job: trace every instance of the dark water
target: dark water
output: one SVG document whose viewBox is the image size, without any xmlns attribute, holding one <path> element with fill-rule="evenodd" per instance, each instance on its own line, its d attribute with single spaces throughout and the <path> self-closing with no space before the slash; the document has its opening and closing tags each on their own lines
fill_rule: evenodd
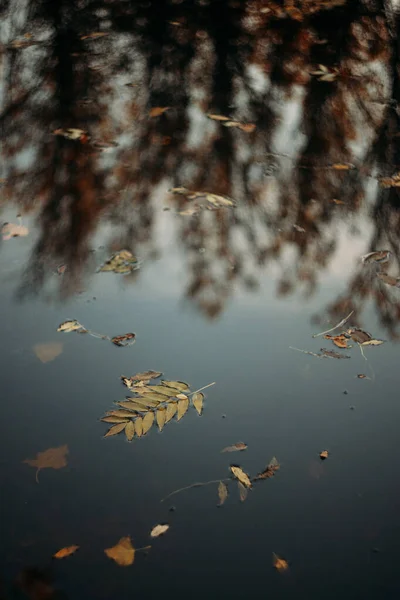
<svg viewBox="0 0 400 600">
<path fill-rule="evenodd" d="M 22 598 L 247 598 L 255 594 L 272 598 L 353 599 L 398 598 L 399 591 L 400 482 L 397 477 L 400 291 L 377 277 L 379 267 L 393 277 L 400 276 L 400 187 L 385 187 L 381 180 L 399 171 L 399 70 L 396 15 L 376 2 L 331 2 L 332 10 L 319 10 L 318 2 L 302 3 L 240 2 L 15 2 L 2 7 L 0 220 L 29 227 L 29 235 L 0 241 L 2 418 L 1 423 L 1 599 Z M 193 390 L 211 383 L 201 418 L 191 408 L 183 418 L 128 444 L 122 435 L 104 440 L 107 426 L 98 419 L 127 393 L 118 378 L 148 369 L 161 370 L 166 378 L 189 382 Z M 192 483 L 229 478 L 229 465 L 235 462 L 254 477 L 275 455 L 282 466 L 274 478 L 259 482 L 242 504 L 234 481 L 226 504 L 218 509 L 217 484 L 190 489 L 160 503 L 168 493 Z M 353 310 L 348 326 L 359 326 L 385 342 L 382 346 L 339 350 L 329 341 L 311 334 L 331 328 Z M 185 198 L 167 193 L 177 186 L 233 197 L 237 207 L 181 215 Z M 57 333 L 58 324 L 73 317 L 91 330 L 111 336 L 134 331 L 137 343 L 125 349 L 87 335 Z M 69 446 L 68 465 L 61 470 L 43 469 L 36 484 L 34 469 L 22 462 L 47 448 Z M 129 534 L 136 548 L 152 544 L 149 554 L 138 553 L 133 566 L 122 569 L 105 556 L 104 550 Z M 111 253 L 126 248 L 140 260 L 140 269 L 128 275 L 96 272 Z M 360 256 L 378 250 L 391 250 L 389 264 L 364 266 Z M 226 126 L 206 117 L 209 112 L 256 126 L 252 132 Z M 319 359 L 290 348 L 318 353 L 322 347 L 350 356 L 349 360 Z M 74 543 L 81 549 L 67 560 L 51 561 L 52 553 Z M 53 134 L 54 130 L 73 127 L 88 132 L 77 141 Z M 149 532 L 158 522 L 171 524 L 166 536 L 150 541 Z M 241 440 L 249 445 L 245 453 L 221 454 L 221 449 Z M 289 570 L 282 574 L 272 567 L 272 552 L 288 560 Z M 322 63 L 332 77 L 323 82 L 314 73 Z M 171 107 L 158 117 L 148 117 L 151 107 Z M 41 344 L 50 344 L 50 356 L 39 358 Z M 80 39 L 94 32 L 108 33 L 104 37 Z M 327 448 L 330 458 L 322 463 L 318 454 Z"/>
</svg>

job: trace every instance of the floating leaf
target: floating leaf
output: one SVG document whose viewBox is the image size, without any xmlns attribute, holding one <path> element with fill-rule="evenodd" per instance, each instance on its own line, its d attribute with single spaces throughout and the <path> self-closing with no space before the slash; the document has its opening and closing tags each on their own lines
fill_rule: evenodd
<svg viewBox="0 0 400 600">
<path fill-rule="evenodd" d="M 131 252 L 127 250 L 122 250 L 115 253 L 99 268 L 100 272 L 114 272 L 120 274 L 125 274 L 130 273 L 134 270 L 138 268 L 139 264 L 135 256 L 133 256 Z"/>
<path fill-rule="evenodd" d="M 125 418 L 118 416 L 106 416 L 101 419 L 101 421 L 109 423 L 128 423 L 128 420 Z M 132 418 L 134 416 L 131 412 L 130 414 L 130 418 Z"/>
<path fill-rule="evenodd" d="M 361 329 L 357 328 L 352 328 L 347 331 L 347 333 L 351 338 L 354 341 L 360 344 L 362 344 L 373 338 L 372 337 L 371 334 Z"/>
<path fill-rule="evenodd" d="M 154 538 L 159 537 L 159 536 L 164 534 L 169 528 L 170 526 L 167 524 L 158 524 L 160 525 L 156 525 L 152 530 L 150 534 L 150 536 Z"/>
<path fill-rule="evenodd" d="M 113 547 L 104 550 L 105 554 L 119 565 L 122 566 L 128 566 L 133 564 L 135 556 L 135 550 L 132 545 L 130 536 L 121 538 L 117 544 Z"/>
<path fill-rule="evenodd" d="M 141 417 L 137 417 L 135 420 L 134 424 L 135 428 L 135 432 L 138 437 L 141 437 L 143 434 L 143 420 Z"/>
<path fill-rule="evenodd" d="M 135 397 L 129 398 L 130 401 L 134 403 L 138 404 L 144 407 L 145 409 L 158 407 L 157 406 L 161 403 L 160 402 L 159 400 L 153 400 L 148 396 L 144 396 L 146 397 Z"/>
<path fill-rule="evenodd" d="M 33 348 L 34 353 L 39 359 L 42 363 L 46 363 L 51 361 L 58 357 L 62 353 L 63 349 L 63 343 L 59 342 L 50 342 L 48 343 L 36 344 Z"/>
<path fill-rule="evenodd" d="M 371 262 L 380 263 L 384 263 L 388 262 L 391 256 L 391 252 L 388 250 L 381 250 L 383 251 L 379 251 L 371 252 L 367 254 L 362 256 L 361 259 L 363 263 L 373 263 Z"/>
<path fill-rule="evenodd" d="M 339 354 L 339 353 L 332 350 L 324 349 L 326 348 L 321 348 L 320 350 L 322 354 L 321 355 L 321 356 L 326 357 L 338 359 L 348 359 L 351 357 L 350 356 L 342 354 Z"/>
<path fill-rule="evenodd" d="M 192 397 L 192 401 L 193 405 L 200 416 L 201 416 L 203 408 L 204 395 L 200 392 L 195 392 Z"/>
<path fill-rule="evenodd" d="M 172 381 L 164 380 L 160 383 L 165 387 L 172 388 L 175 390 L 179 390 L 180 392 L 184 392 L 189 390 L 190 389 L 188 384 L 184 382 L 178 381 Z"/>
<path fill-rule="evenodd" d="M 277 554 L 273 553 L 273 565 L 278 571 L 283 572 L 289 569 L 287 561 L 282 558 L 280 558 Z"/>
<path fill-rule="evenodd" d="M 228 497 L 228 489 L 225 483 L 221 481 L 220 480 L 218 487 L 219 505 L 220 506 L 222 506 L 225 502 Z"/>
<path fill-rule="evenodd" d="M 1 233 L 3 237 L 3 241 L 7 241 L 14 237 L 21 237 L 29 235 L 29 230 L 27 227 L 20 224 L 6 223 L 1 227 Z"/>
<path fill-rule="evenodd" d="M 331 165 L 331 168 L 337 170 L 349 170 L 355 168 L 353 164 L 349 163 L 336 163 Z"/>
<path fill-rule="evenodd" d="M 146 380 L 153 379 L 160 377 L 163 374 L 160 372 L 158 372 L 151 370 L 147 371 L 138 373 L 131 378 L 132 381 Z"/>
<path fill-rule="evenodd" d="M 119 434 L 120 433 L 125 429 L 126 423 L 125 421 L 111 427 L 106 433 L 104 437 L 107 437 Z"/>
<path fill-rule="evenodd" d="M 144 435 L 149 431 L 152 426 L 153 425 L 155 416 L 153 412 L 148 412 L 143 418 L 142 424 L 142 428 L 143 434 Z"/>
<path fill-rule="evenodd" d="M 153 107 L 149 112 L 149 117 L 153 118 L 161 115 L 171 108 L 172 107 Z"/>
<path fill-rule="evenodd" d="M 188 409 L 189 405 L 189 400 L 187 399 L 185 400 L 179 400 L 178 403 L 178 409 L 177 420 L 179 421 L 186 413 Z"/>
<path fill-rule="evenodd" d="M 222 125 L 226 127 L 231 127 L 237 128 L 247 133 L 251 133 L 252 132 L 256 129 L 256 125 L 252 123 L 243 123 L 238 121 L 228 120 L 229 121 L 224 121 L 223 120 Z"/>
<path fill-rule="evenodd" d="M 134 402 L 128 401 L 121 401 L 116 403 L 119 406 L 128 410 L 130 410 L 134 413 L 139 412 L 146 412 L 148 409 L 142 405 Z"/>
<path fill-rule="evenodd" d="M 232 120 L 228 117 L 222 115 L 214 114 L 207 114 L 207 117 L 213 120 L 220 121 L 229 121 Z"/>
<path fill-rule="evenodd" d="M 363 346 L 377 346 L 382 344 L 385 342 L 382 340 L 375 339 L 371 339 L 366 341 L 361 344 Z"/>
<path fill-rule="evenodd" d="M 248 493 L 248 489 L 240 482 L 242 481 L 238 481 L 238 486 L 240 501 L 243 502 L 247 499 Z"/>
<path fill-rule="evenodd" d="M 244 443 L 243 442 L 239 442 L 227 447 L 225 447 L 222 451 L 221 449 L 221 453 L 228 452 L 242 451 L 246 450 L 248 446 Z"/>
<path fill-rule="evenodd" d="M 329 454 L 330 453 L 326 450 L 325 450 L 321 452 L 319 456 L 320 456 L 321 460 L 324 460 L 328 458 Z"/>
<path fill-rule="evenodd" d="M 166 421 L 166 410 L 164 407 L 160 407 L 156 412 L 156 418 L 158 427 L 160 432 L 161 432 L 163 428 Z"/>
<path fill-rule="evenodd" d="M 395 287 L 400 287 L 400 278 L 396 278 L 391 276 L 386 273 L 382 272 L 378 272 L 377 275 L 378 278 L 388 285 Z"/>
<path fill-rule="evenodd" d="M 68 128 L 64 129 L 60 128 L 53 131 L 53 135 L 58 135 L 71 140 L 79 140 L 85 143 L 89 139 L 87 132 L 81 129 L 77 128 Z"/>
<path fill-rule="evenodd" d="M 348 340 L 348 339 L 345 335 L 341 334 L 336 336 L 332 336 L 328 334 L 324 335 L 324 339 L 330 339 L 337 347 L 342 348 L 348 348 L 347 344 Z"/>
<path fill-rule="evenodd" d="M 264 470 L 258 474 L 253 478 L 253 481 L 262 480 L 269 478 L 274 476 L 276 471 L 280 470 L 280 465 L 276 458 L 277 457 L 273 457 L 270 462 Z"/>
<path fill-rule="evenodd" d="M 36 458 L 34 459 L 27 459 L 23 461 L 25 463 L 37 469 L 36 474 L 36 480 L 38 483 L 38 475 L 40 470 L 46 468 L 60 469 L 67 466 L 67 461 L 66 456 L 69 452 L 67 444 L 62 446 L 53 448 L 50 448 L 45 451 L 37 453 Z"/>
<path fill-rule="evenodd" d="M 70 545 L 72 546 L 65 547 L 56 552 L 53 556 L 53 558 L 60 559 L 67 557 L 73 554 L 79 549 L 79 545 Z"/>
<path fill-rule="evenodd" d="M 179 188 L 173 188 L 169 190 L 170 193 L 184 195 L 190 203 L 189 211 L 181 211 L 181 214 L 193 214 L 199 210 L 205 209 L 212 210 L 226 207 L 230 208 L 236 206 L 235 201 L 228 197 L 208 192 L 204 192 L 192 191 L 181 187 Z"/>
<path fill-rule="evenodd" d="M 166 402 L 167 400 L 166 396 L 164 395 L 149 391 L 146 387 L 145 387 L 140 390 L 140 393 L 144 395 L 145 396 L 145 400 L 154 401 L 158 403 L 158 404 L 162 402 Z"/>
<path fill-rule="evenodd" d="M 95 39 L 109 35 L 109 33 L 105 32 L 92 32 L 94 33 L 87 34 L 80 37 L 81 40 L 91 39 Z"/>
<path fill-rule="evenodd" d="M 148 389 L 149 390 L 157 394 L 161 394 L 162 396 L 171 397 L 176 396 L 177 393 L 179 393 L 178 389 L 173 389 L 164 385 L 158 385 L 156 386 L 146 386 L 145 391 L 146 389 L 146 394 Z M 162 401 L 165 401 L 165 397 L 164 400 Z"/>
<path fill-rule="evenodd" d="M 127 418 L 129 419 L 135 417 L 135 413 L 134 412 L 123 409 L 116 409 L 118 410 L 108 411 L 105 416 L 108 417 L 108 416 L 112 417 L 113 416 L 123 418 Z"/>
<path fill-rule="evenodd" d="M 122 347 L 132 345 L 135 341 L 135 337 L 136 337 L 135 333 L 127 333 L 127 334 L 116 336 L 111 339 L 112 343 L 113 343 L 118 346 Z"/>
<path fill-rule="evenodd" d="M 60 324 L 57 330 L 59 332 L 63 332 L 67 333 L 68 332 L 86 330 L 77 320 L 68 320 Z"/>
<path fill-rule="evenodd" d="M 359 374 L 358 373 L 357 378 L 362 379 L 364 379 L 368 377 L 364 374 Z"/>
<path fill-rule="evenodd" d="M 249 477 L 239 466 L 235 465 L 230 465 L 230 469 L 236 479 L 242 483 L 245 487 L 250 488 L 252 487 L 252 485 Z"/>
<path fill-rule="evenodd" d="M 135 426 L 133 422 L 131 421 L 129 421 L 125 428 L 125 434 L 128 441 L 132 441 L 133 438 L 135 433 Z"/>
<path fill-rule="evenodd" d="M 167 423 L 174 417 L 177 412 L 178 408 L 178 403 L 175 401 L 168 403 L 166 409 L 166 418 L 165 422 Z"/>
<path fill-rule="evenodd" d="M 379 180 L 381 185 L 385 188 L 398 187 L 400 187 L 400 173 L 396 173 L 391 177 L 384 177 Z"/>
</svg>

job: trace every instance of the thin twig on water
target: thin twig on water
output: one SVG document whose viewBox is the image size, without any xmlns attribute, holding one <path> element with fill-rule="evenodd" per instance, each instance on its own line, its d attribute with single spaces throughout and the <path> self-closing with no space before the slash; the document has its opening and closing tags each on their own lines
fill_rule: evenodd
<svg viewBox="0 0 400 600">
<path fill-rule="evenodd" d="M 191 392 L 188 394 L 186 395 L 194 395 L 194 394 L 199 392 L 212 386 L 215 385 L 216 382 L 213 382 L 209 384 L 205 386 L 204 386 L 193 392 Z"/>
<path fill-rule="evenodd" d="M 227 479 L 222 479 L 212 480 L 205 482 L 197 482 L 187 486 L 175 490 L 162 499 L 160 502 L 163 502 L 172 496 L 178 493 L 192 488 L 205 486 L 210 484 L 219 483 L 220 481 L 224 482 L 229 481 L 232 479 L 230 478 L 225 478 Z"/>
<path fill-rule="evenodd" d="M 350 312 L 348 316 L 341 320 L 337 325 L 332 328 L 328 330 L 317 334 L 313 334 L 312 337 L 314 338 L 324 335 L 333 331 L 340 327 L 342 327 L 350 318 L 353 315 L 354 311 L 354 310 Z"/>
<path fill-rule="evenodd" d="M 322 354 L 313 353 L 313 352 L 300 349 L 293 347 L 290 346 L 289 348 L 300 352 L 306 354 L 319 358 L 327 358 L 327 356 Z"/>
</svg>

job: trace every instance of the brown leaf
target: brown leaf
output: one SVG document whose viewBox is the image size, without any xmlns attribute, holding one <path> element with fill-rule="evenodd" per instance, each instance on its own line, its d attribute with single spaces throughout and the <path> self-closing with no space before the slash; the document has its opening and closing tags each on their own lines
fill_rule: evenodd
<svg viewBox="0 0 400 600">
<path fill-rule="evenodd" d="M 82 40 L 91 39 L 95 39 L 109 35 L 109 33 L 105 32 L 94 32 L 89 34 L 81 36 L 80 39 Z"/>
<path fill-rule="evenodd" d="M 147 371 L 138 373 L 131 378 L 132 381 L 146 380 L 153 379 L 160 377 L 162 374 L 162 372 L 158 372 L 151 370 Z"/>
<path fill-rule="evenodd" d="M 229 121 L 232 120 L 228 117 L 222 115 L 212 114 L 207 114 L 207 117 L 213 120 L 220 121 Z"/>
<path fill-rule="evenodd" d="M 160 432 L 161 432 L 165 424 L 166 420 L 166 410 L 164 407 L 160 407 L 156 412 L 156 418 L 158 427 Z"/>
<path fill-rule="evenodd" d="M 371 339 L 373 337 L 369 333 L 361 329 L 357 328 L 352 328 L 347 331 L 347 334 L 350 335 L 351 339 L 357 343 L 362 344 Z"/>
<path fill-rule="evenodd" d="M 169 528 L 170 526 L 167 524 L 158 524 L 160 525 L 156 525 L 152 530 L 150 534 L 150 536 L 154 538 L 159 537 L 159 536 L 164 534 Z"/>
<path fill-rule="evenodd" d="M 200 393 L 202 392 L 196 392 L 198 393 L 194 393 L 192 397 L 192 401 L 193 405 L 200 416 L 201 416 L 203 408 L 204 394 Z"/>
<path fill-rule="evenodd" d="M 130 419 L 134 417 L 135 413 L 134 412 L 122 409 L 118 409 L 116 410 L 108 411 L 105 415 L 106 417 L 110 416 L 110 417 L 114 416 L 117 417 Z"/>
<path fill-rule="evenodd" d="M 141 404 L 131 401 L 122 401 L 115 403 L 125 409 L 140 412 L 147 412 L 147 408 Z"/>
<path fill-rule="evenodd" d="M 250 488 L 252 487 L 252 485 L 249 477 L 239 466 L 235 465 L 230 465 L 230 469 L 235 478 L 242 483 L 245 487 Z"/>
<path fill-rule="evenodd" d="M 123 347 L 131 345 L 135 342 L 135 337 L 136 337 L 135 333 L 127 333 L 125 334 L 113 337 L 111 340 L 113 344 Z"/>
<path fill-rule="evenodd" d="M 328 458 L 329 454 L 330 453 L 326 450 L 325 450 L 321 452 L 319 456 L 320 456 L 321 460 L 324 460 Z"/>
<path fill-rule="evenodd" d="M 238 487 L 240 499 L 241 502 L 243 502 L 247 499 L 248 493 L 248 489 L 240 482 L 242 481 L 238 481 Z"/>
<path fill-rule="evenodd" d="M 143 435 L 145 435 L 151 428 L 154 422 L 154 418 L 155 418 L 154 412 L 149 411 L 143 418 L 142 425 Z"/>
<path fill-rule="evenodd" d="M 320 350 L 322 354 L 321 355 L 325 357 L 328 357 L 338 359 L 348 359 L 351 357 L 350 356 L 343 354 L 339 354 L 339 353 L 332 350 L 324 349 L 326 348 L 321 348 Z"/>
<path fill-rule="evenodd" d="M 366 341 L 361 344 L 363 346 L 378 346 L 384 343 L 384 341 L 382 340 L 375 339 L 371 339 Z"/>
<path fill-rule="evenodd" d="M 1 229 L 1 233 L 3 237 L 3 241 L 7 241 L 14 237 L 18 237 L 27 236 L 29 233 L 29 229 L 21 224 L 5 223 Z"/>
<path fill-rule="evenodd" d="M 135 433 L 135 426 L 133 422 L 131 421 L 129 421 L 125 428 L 125 434 L 128 441 L 132 441 L 133 438 Z"/>
<path fill-rule="evenodd" d="M 253 481 L 262 480 L 269 478 L 274 476 L 276 471 L 280 470 L 280 465 L 277 460 L 276 457 L 273 457 L 270 462 L 264 470 L 258 474 L 253 478 Z"/>
<path fill-rule="evenodd" d="M 68 320 L 60 324 L 58 328 L 57 327 L 57 332 L 64 332 L 66 333 L 74 331 L 86 331 L 85 329 L 77 320 L 73 319 L 74 320 Z"/>
<path fill-rule="evenodd" d="M 382 272 L 378 272 L 377 275 L 378 278 L 388 285 L 395 287 L 400 287 L 400 278 L 396 278 L 391 276 L 386 273 Z"/>
<path fill-rule="evenodd" d="M 38 452 L 35 459 L 25 459 L 23 462 L 37 469 L 36 474 L 36 480 L 38 483 L 38 475 L 40 470 L 46 468 L 60 469 L 67 466 L 67 461 L 66 456 L 69 452 L 67 444 L 62 446 L 48 449 L 42 452 Z"/>
<path fill-rule="evenodd" d="M 239 442 L 227 447 L 225 447 L 222 451 L 221 449 L 221 453 L 229 452 L 242 451 L 246 450 L 248 446 L 244 443 L 243 442 Z"/>
<path fill-rule="evenodd" d="M 72 546 L 65 547 L 56 552 L 53 556 L 53 558 L 61 559 L 69 556 L 76 552 L 79 548 L 79 546 L 77 545 L 70 545 Z"/>
<path fill-rule="evenodd" d="M 225 483 L 221 481 L 220 480 L 218 487 L 218 494 L 220 502 L 219 501 L 219 506 L 222 506 L 225 502 L 228 497 L 228 489 Z"/>
<path fill-rule="evenodd" d="M 140 389 L 140 393 L 144 395 L 146 397 L 142 399 L 148 401 L 149 400 L 157 402 L 157 404 L 168 401 L 166 400 L 168 399 L 164 395 L 153 392 L 149 390 L 145 387 L 144 387 Z"/>
<path fill-rule="evenodd" d="M 278 571 L 283 572 L 289 569 L 287 561 L 282 558 L 280 558 L 277 554 L 273 553 L 273 565 Z"/>
<path fill-rule="evenodd" d="M 168 403 L 166 409 L 166 421 L 164 422 L 168 423 L 175 415 L 178 409 L 178 403 L 175 401 Z"/>
<path fill-rule="evenodd" d="M 161 382 L 163 387 L 172 388 L 173 390 L 177 390 L 180 392 L 185 392 L 189 390 L 189 386 L 187 383 L 179 381 L 172 381 L 164 380 Z"/>
<path fill-rule="evenodd" d="M 126 423 L 127 422 L 122 422 L 111 427 L 106 433 L 104 437 L 107 437 L 119 434 L 120 433 L 125 429 Z"/>
<path fill-rule="evenodd" d="M 35 354 L 43 364 L 52 361 L 62 353 L 63 349 L 63 343 L 59 342 L 49 342 L 47 343 L 37 344 L 33 346 L 33 350 Z"/>
<path fill-rule="evenodd" d="M 330 339 L 337 347 L 342 348 L 348 348 L 347 344 L 348 340 L 349 339 L 344 336 L 346 335 L 341 334 L 336 336 L 332 336 L 327 334 L 328 335 L 324 335 L 324 339 Z"/>
<path fill-rule="evenodd" d="M 141 437 L 143 434 L 143 420 L 141 417 L 137 417 L 134 422 L 136 436 Z"/>
<path fill-rule="evenodd" d="M 153 118 L 161 115 L 171 108 L 172 107 L 153 107 L 149 112 L 149 117 Z"/>
<path fill-rule="evenodd" d="M 115 253 L 100 267 L 99 272 L 113 272 L 119 274 L 127 274 L 131 273 L 139 267 L 138 259 L 128 250 L 124 249 Z"/>
<path fill-rule="evenodd" d="M 105 549 L 104 551 L 107 556 L 116 562 L 119 566 L 129 566 L 133 564 L 135 556 L 135 550 L 132 545 L 130 536 L 119 539 L 121 540 L 114 546 L 110 548 Z"/>
<path fill-rule="evenodd" d="M 177 420 L 179 421 L 186 413 L 188 409 L 189 405 L 189 400 L 187 399 L 185 400 L 179 400 L 178 405 L 178 409 Z"/>
</svg>

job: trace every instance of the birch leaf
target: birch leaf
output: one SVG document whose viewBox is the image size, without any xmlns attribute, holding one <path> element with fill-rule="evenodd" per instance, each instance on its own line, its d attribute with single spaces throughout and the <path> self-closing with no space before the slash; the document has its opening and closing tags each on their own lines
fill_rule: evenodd
<svg viewBox="0 0 400 600">
<path fill-rule="evenodd" d="M 228 489 L 225 483 L 221 481 L 220 481 L 218 486 L 219 506 L 222 506 L 225 502 L 228 497 Z"/>
<path fill-rule="evenodd" d="M 129 421 L 125 428 L 125 431 L 126 437 L 128 441 L 132 441 L 133 438 L 135 433 L 135 426 L 133 422 L 131 421 Z"/>
<path fill-rule="evenodd" d="M 193 393 L 192 400 L 193 405 L 200 416 L 201 416 L 203 408 L 204 394 L 200 393 L 202 392 L 198 392 L 194 394 Z"/>
<path fill-rule="evenodd" d="M 230 465 L 230 469 L 235 478 L 242 483 L 245 487 L 250 488 L 252 487 L 252 485 L 249 477 L 239 466 L 235 465 Z"/>
<path fill-rule="evenodd" d="M 186 413 L 188 409 L 189 405 L 189 400 L 187 399 L 185 400 L 179 400 L 178 405 L 178 411 L 177 420 L 179 421 Z"/>
<path fill-rule="evenodd" d="M 123 566 L 129 566 L 134 563 L 135 554 L 135 550 L 132 545 L 130 536 L 121 538 L 117 544 L 113 547 L 104 550 L 105 554 L 111 559 L 115 561 L 118 565 Z"/>
<path fill-rule="evenodd" d="M 156 412 L 156 418 L 158 427 L 160 432 L 161 432 L 163 428 L 166 421 L 166 410 L 164 407 L 160 407 Z"/>
<path fill-rule="evenodd" d="M 154 413 L 150 411 L 143 418 L 142 424 L 143 434 L 144 435 L 150 430 L 154 422 Z"/>
</svg>

